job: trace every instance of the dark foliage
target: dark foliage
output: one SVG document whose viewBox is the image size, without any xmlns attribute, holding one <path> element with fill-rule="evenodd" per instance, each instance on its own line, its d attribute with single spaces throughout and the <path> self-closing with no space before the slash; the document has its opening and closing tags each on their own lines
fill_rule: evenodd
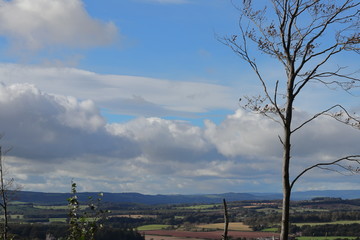
<svg viewBox="0 0 360 240">
<path fill-rule="evenodd" d="M 15 225 L 11 225 L 10 231 L 11 235 L 15 236 L 15 240 L 34 240 L 41 239 L 41 240 L 45 239 L 47 234 L 50 234 L 57 239 L 66 237 L 68 230 L 68 226 L 64 224 L 17 224 Z M 95 237 L 96 240 L 144 240 L 144 237 L 138 232 L 131 229 L 124 229 L 108 227 L 105 227 L 98 232 Z"/>
<path fill-rule="evenodd" d="M 306 225 L 300 228 L 304 236 L 360 236 L 360 224 L 325 224 L 327 225 L 322 225 L 312 226 Z"/>
</svg>

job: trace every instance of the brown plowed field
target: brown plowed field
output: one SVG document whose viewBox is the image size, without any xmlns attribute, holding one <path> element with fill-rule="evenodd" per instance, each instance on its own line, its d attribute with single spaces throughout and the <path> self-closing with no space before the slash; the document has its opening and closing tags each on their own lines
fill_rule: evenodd
<svg viewBox="0 0 360 240">
<path fill-rule="evenodd" d="M 182 238 L 189 238 L 210 239 L 221 239 L 223 232 L 221 231 L 199 232 L 184 231 L 168 230 L 152 230 L 150 231 L 142 231 L 142 233 L 146 235 L 145 236 L 149 235 L 160 236 L 164 236 Z M 246 237 L 247 238 L 269 237 L 278 237 L 279 235 L 278 233 L 260 232 L 249 232 L 233 231 L 229 231 L 228 235 L 234 238 Z"/>
</svg>

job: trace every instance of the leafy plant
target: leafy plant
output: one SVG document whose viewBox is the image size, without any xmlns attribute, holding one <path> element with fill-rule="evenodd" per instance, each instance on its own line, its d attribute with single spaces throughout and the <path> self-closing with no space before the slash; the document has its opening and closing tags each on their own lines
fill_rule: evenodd
<svg viewBox="0 0 360 240">
<path fill-rule="evenodd" d="M 103 227 L 102 220 L 106 218 L 106 214 L 108 211 L 100 209 L 100 205 L 103 195 L 101 192 L 95 202 L 93 197 L 89 197 L 87 205 L 89 211 L 81 212 L 80 205 L 77 195 L 77 186 L 75 182 L 72 182 L 71 186 L 71 190 L 72 196 L 68 198 L 69 216 L 69 231 L 68 235 L 67 240 L 94 240 L 96 232 Z"/>
</svg>

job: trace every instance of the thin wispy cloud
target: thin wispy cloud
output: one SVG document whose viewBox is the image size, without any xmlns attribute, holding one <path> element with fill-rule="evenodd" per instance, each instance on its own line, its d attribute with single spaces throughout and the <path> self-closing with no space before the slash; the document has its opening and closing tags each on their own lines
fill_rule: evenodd
<svg viewBox="0 0 360 240">
<path fill-rule="evenodd" d="M 26 83 L 31 83 L 45 91 L 62 95 L 67 94 L 84 99 L 90 99 L 96 102 L 102 108 L 114 113 L 120 114 L 140 116 L 164 116 L 168 115 L 191 116 L 195 117 L 197 113 L 205 113 L 212 110 L 225 108 L 230 109 L 236 108 L 236 92 L 230 88 L 222 85 L 201 82 L 179 81 L 175 81 L 145 77 L 118 75 L 105 75 L 74 68 L 48 67 L 37 67 L 21 65 L 7 64 L 0 64 L 0 75 L 5 83 L 10 84 L 13 82 Z"/>
</svg>

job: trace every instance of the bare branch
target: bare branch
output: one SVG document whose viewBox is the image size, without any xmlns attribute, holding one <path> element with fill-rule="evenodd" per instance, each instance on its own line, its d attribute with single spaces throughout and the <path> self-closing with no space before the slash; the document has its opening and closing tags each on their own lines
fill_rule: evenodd
<svg viewBox="0 0 360 240">
<path fill-rule="evenodd" d="M 351 126 L 356 127 L 356 124 L 360 125 L 360 120 L 350 115 L 346 109 L 341 105 L 339 104 L 337 104 L 332 106 L 327 109 L 320 112 L 314 115 L 314 116 L 300 124 L 300 125 L 292 130 L 291 133 L 293 133 L 295 132 L 306 125 L 320 116 L 325 115 L 330 116 L 341 122 Z M 336 108 L 340 108 L 340 111 L 335 113 L 331 113 L 330 111 Z"/>
<path fill-rule="evenodd" d="M 291 183 L 290 187 L 292 190 L 292 188 L 298 179 L 307 172 L 315 168 L 320 168 L 329 170 L 328 168 L 324 168 L 324 167 L 334 165 L 340 166 L 346 170 L 351 172 L 354 173 L 360 173 L 360 172 L 359 168 L 355 169 L 355 170 L 350 167 L 345 167 L 341 165 L 338 165 L 339 162 L 345 161 L 354 162 L 360 164 L 360 155 L 351 155 L 353 156 L 348 156 L 340 158 L 334 161 L 325 163 L 318 163 L 307 168 L 302 171 Z"/>
</svg>

